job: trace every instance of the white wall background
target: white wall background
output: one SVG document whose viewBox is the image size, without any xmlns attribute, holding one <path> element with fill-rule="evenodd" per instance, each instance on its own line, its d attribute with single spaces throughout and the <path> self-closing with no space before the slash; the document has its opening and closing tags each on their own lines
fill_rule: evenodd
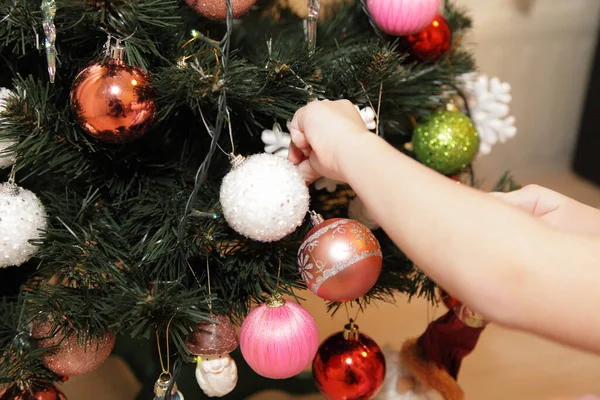
<svg viewBox="0 0 600 400">
<path fill-rule="evenodd" d="M 517 174 L 532 169 L 555 167 L 561 169 L 568 169 L 578 133 L 580 120 L 594 54 L 600 20 L 600 0 L 456 0 L 457 4 L 467 7 L 474 19 L 475 28 L 472 35 L 466 41 L 473 46 L 480 71 L 511 83 L 513 90 L 513 112 L 517 119 L 518 136 L 509 143 L 496 146 L 490 155 L 481 158 L 477 164 L 477 174 L 487 182 L 493 181 L 508 168 Z"/>
</svg>

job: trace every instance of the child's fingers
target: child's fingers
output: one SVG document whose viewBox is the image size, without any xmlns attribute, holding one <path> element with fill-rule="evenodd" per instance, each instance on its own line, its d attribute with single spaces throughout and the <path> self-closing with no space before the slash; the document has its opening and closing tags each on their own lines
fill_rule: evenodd
<svg viewBox="0 0 600 400">
<path fill-rule="evenodd" d="M 298 164 L 305 158 L 304 155 L 301 150 L 297 148 L 293 142 L 292 142 L 289 147 L 288 160 L 294 164 Z"/>
<path fill-rule="evenodd" d="M 298 170 L 304 179 L 307 183 L 311 183 L 317 179 L 321 177 L 312 167 L 309 161 L 310 160 L 303 160 L 298 166 Z"/>
</svg>

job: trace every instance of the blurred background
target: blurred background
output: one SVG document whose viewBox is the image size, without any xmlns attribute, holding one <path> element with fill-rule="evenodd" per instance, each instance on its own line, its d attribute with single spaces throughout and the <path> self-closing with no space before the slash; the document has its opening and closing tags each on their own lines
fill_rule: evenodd
<svg viewBox="0 0 600 400">
<path fill-rule="evenodd" d="M 472 36 L 466 39 L 473 47 L 480 71 L 510 83 L 513 96 L 512 111 L 517 119 L 518 135 L 508 143 L 495 146 L 491 154 L 480 158 L 476 164 L 476 178 L 490 187 L 508 167 L 520 184 L 539 183 L 596 207 L 600 206 L 600 189 L 591 182 L 600 182 L 600 134 L 596 132 L 600 126 L 600 65 L 598 43 L 600 20 L 600 0 L 456 0 L 471 11 L 475 25 Z M 600 394 L 600 358 L 562 347 L 531 336 L 506 330 L 492 325 L 486 329 L 474 353 L 465 359 L 459 381 L 469 399 L 503 400 L 508 399 L 545 399 L 574 398 L 589 393 Z M 383 347 L 399 348 L 406 338 L 419 336 L 435 316 L 440 316 L 443 311 L 433 309 L 420 299 L 407 304 L 407 298 L 398 298 L 396 304 L 382 304 L 371 306 L 358 320 L 361 330 L 372 337 Z M 122 359 L 114 355 L 100 370 L 85 376 L 73 378 L 62 386 L 69 400 L 129 400 L 135 398 L 140 388 L 139 382 Z M 322 301 L 309 293 L 302 293 L 308 310 L 315 316 L 323 339 L 332 333 L 341 330 L 346 321 L 343 312 L 332 318 L 327 314 Z M 274 390 L 254 394 L 253 399 L 321 399 L 318 395 L 308 394 L 292 396 Z M 293 383 L 295 393 L 313 391 L 310 377 L 301 377 Z M 186 398 L 198 398 L 188 393 L 182 385 L 182 391 Z M 156 351 L 152 347 L 130 351 Z M 258 385 L 258 381 L 246 382 L 240 384 Z"/>
</svg>

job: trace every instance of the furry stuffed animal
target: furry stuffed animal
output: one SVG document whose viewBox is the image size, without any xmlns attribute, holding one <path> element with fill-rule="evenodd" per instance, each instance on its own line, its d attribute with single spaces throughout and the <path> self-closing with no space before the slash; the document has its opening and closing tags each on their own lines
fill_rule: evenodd
<svg viewBox="0 0 600 400">
<path fill-rule="evenodd" d="M 464 400 L 464 393 L 456 381 L 462 360 L 467 355 L 473 350 L 485 325 L 472 326 L 470 318 L 463 320 L 451 308 L 446 314 L 429 324 L 425 332 L 418 339 L 409 339 L 404 343 L 400 352 L 387 350 L 385 354 L 387 371 L 383 387 L 374 400 Z"/>
</svg>

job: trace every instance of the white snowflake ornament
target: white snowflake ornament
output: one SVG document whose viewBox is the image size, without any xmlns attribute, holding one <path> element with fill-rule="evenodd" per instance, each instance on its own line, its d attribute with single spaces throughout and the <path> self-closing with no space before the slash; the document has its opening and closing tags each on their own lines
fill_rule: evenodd
<svg viewBox="0 0 600 400">
<path fill-rule="evenodd" d="M 510 109 L 509 105 L 512 100 L 510 84 L 501 82 L 497 77 L 490 78 L 486 75 L 475 73 L 467 73 L 462 75 L 458 79 L 459 85 L 466 95 L 472 119 L 477 129 L 480 139 L 480 153 L 485 154 L 489 154 L 493 145 L 499 142 L 503 143 L 516 135 L 515 118 L 510 115 Z"/>
<path fill-rule="evenodd" d="M 197 381 L 200 387 L 208 397 L 221 397 L 230 393 L 236 386 L 238 379 L 237 367 L 235 362 L 228 353 L 214 356 L 199 356 L 195 373 Z"/>
<path fill-rule="evenodd" d="M 362 118 L 368 130 L 374 131 L 377 128 L 376 115 L 375 111 L 370 107 L 365 107 L 361 109 L 358 105 L 354 105 L 355 109 L 358 111 Z"/>
<path fill-rule="evenodd" d="M 283 158 L 287 158 L 289 152 L 289 148 L 291 143 L 291 138 L 289 133 L 283 131 L 279 123 L 275 122 L 273 126 L 272 130 L 264 130 L 261 135 L 261 139 L 265 145 L 264 149 L 266 153 L 273 154 L 279 156 Z"/>
<path fill-rule="evenodd" d="M 0 268 L 12 266 L 19 266 L 29 260 L 37 252 L 37 247 L 28 241 L 40 238 L 41 230 L 45 230 L 47 222 L 45 210 L 41 202 L 34 193 L 10 183 L 0 184 Z"/>
<path fill-rule="evenodd" d="M 16 159 L 16 155 L 12 152 L 7 150 L 17 142 L 12 140 L 8 140 L 0 138 L 0 169 L 6 168 L 11 166 L 15 163 Z M 6 109 L 7 103 L 9 98 L 15 94 L 11 90 L 4 88 L 0 88 L 0 119 L 2 118 L 2 114 Z"/>
</svg>

